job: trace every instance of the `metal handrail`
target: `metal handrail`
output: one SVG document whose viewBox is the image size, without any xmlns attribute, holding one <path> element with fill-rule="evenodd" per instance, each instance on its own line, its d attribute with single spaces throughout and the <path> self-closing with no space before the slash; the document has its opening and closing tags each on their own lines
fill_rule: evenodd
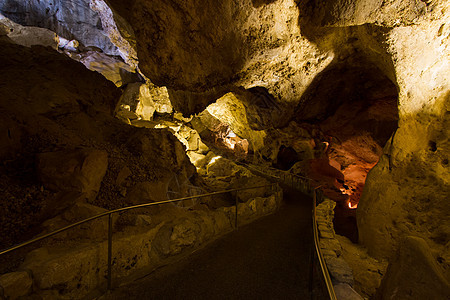
<svg viewBox="0 0 450 300">
<path fill-rule="evenodd" d="M 265 166 L 262 168 L 275 171 L 278 173 L 283 173 L 284 180 L 286 178 L 286 174 L 296 178 L 299 179 L 305 180 L 318 182 L 317 180 L 304 176 L 292 173 L 289 173 L 285 171 L 269 166 Z M 257 166 L 248 164 L 242 162 L 238 162 L 236 163 L 244 166 L 250 169 L 252 168 L 255 169 L 259 172 L 264 173 L 261 171 L 256 169 L 258 169 L 258 167 Z M 270 174 L 265 174 L 267 175 L 274 178 L 279 179 L 283 179 L 283 178 Z"/>
<path fill-rule="evenodd" d="M 108 211 L 77 222 L 38 237 L 29 240 L 2 250 L 0 250 L 0 255 L 8 253 L 36 242 L 40 241 L 83 224 L 108 215 L 108 264 L 107 287 L 111 291 L 112 283 L 112 215 L 115 213 L 132 210 L 139 208 L 149 207 L 152 206 L 177 202 L 198 198 L 202 198 L 227 193 L 260 188 L 278 185 L 276 183 L 257 186 L 237 188 L 204 194 L 192 196 L 169 200 L 148 203 L 125 207 Z M 235 222 L 235 228 L 238 228 L 238 199 L 236 195 L 235 200 L 236 207 Z"/>
<path fill-rule="evenodd" d="M 107 288 L 110 290 L 112 286 L 112 266 L 111 262 L 112 258 L 112 215 L 115 213 L 141 208 L 193 199 L 228 193 L 243 190 L 254 189 L 276 185 L 276 183 L 271 184 L 251 187 L 246 187 L 221 191 L 175 199 L 149 203 L 125 207 L 108 211 L 80 221 L 43 235 L 6 249 L 0 250 L 0 255 L 2 255 L 55 235 L 80 225 L 105 216 L 108 216 L 108 265 Z M 316 205 L 319 186 L 313 189 L 313 211 L 312 215 L 313 221 L 314 249 L 319 261 L 320 268 L 323 275 L 329 296 L 331 300 L 337 300 L 332 282 L 322 253 L 319 246 L 319 239 L 316 218 Z M 283 178 L 269 174 L 265 174 L 281 181 L 286 182 L 286 174 L 291 177 L 291 184 L 293 188 L 297 187 L 294 183 L 294 178 L 297 179 L 295 183 L 300 183 L 300 181 L 306 182 L 311 190 L 310 181 L 315 181 L 314 179 L 290 173 L 283 172 Z M 238 200 L 236 196 L 236 207 L 235 228 L 238 228 Z M 249 168 L 257 169 L 256 167 L 243 163 L 239 163 Z M 281 171 L 280 170 L 268 167 L 277 171 Z"/>
<path fill-rule="evenodd" d="M 324 258 L 321 250 L 319 246 L 319 240 L 318 229 L 316 219 L 316 210 L 317 194 L 320 187 L 314 188 L 313 197 L 313 212 L 312 216 L 313 220 L 313 226 L 314 246 L 319 262 L 320 268 L 322 273 L 324 277 L 325 282 L 330 299 L 337 300 L 333 284 Z"/>
<path fill-rule="evenodd" d="M 312 190 L 313 206 L 312 217 L 313 225 L 313 229 L 314 251 L 316 254 L 319 261 L 320 269 L 324 278 L 328 294 L 331 300 L 337 300 L 333 284 L 324 258 L 321 250 L 319 246 L 319 238 L 316 217 L 316 212 L 317 198 L 318 192 L 321 186 L 317 186 Z M 278 169 L 267 167 L 269 169 L 283 172 L 283 178 L 269 174 L 265 173 L 267 175 L 289 184 L 289 180 L 285 180 L 287 176 L 291 176 L 291 185 L 293 188 L 300 187 L 300 181 L 302 181 L 309 185 L 309 189 L 311 190 L 311 181 L 317 181 L 311 178 L 306 177 L 299 175 L 291 173 L 284 172 Z M 264 173 L 254 166 L 243 163 L 240 163 L 248 168 L 256 169 L 259 173 Z M 294 184 L 294 177 L 296 180 L 297 185 Z M 311 268 L 315 268 L 314 267 L 311 263 Z"/>
</svg>

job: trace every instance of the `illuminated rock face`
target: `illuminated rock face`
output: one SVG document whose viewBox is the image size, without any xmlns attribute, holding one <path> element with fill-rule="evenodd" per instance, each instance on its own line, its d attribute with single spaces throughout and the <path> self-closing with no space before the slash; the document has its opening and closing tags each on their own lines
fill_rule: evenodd
<svg viewBox="0 0 450 300">
<path fill-rule="evenodd" d="M 387 1 L 387 6 L 398 7 L 391 13 L 383 12 L 384 8 L 374 14 L 376 18 L 369 17 L 363 22 L 357 18 L 347 20 L 344 16 L 329 18 L 327 22 L 325 16 L 320 23 L 342 26 L 361 24 L 365 22 L 374 23 L 379 26 L 359 26 L 354 29 L 358 33 L 359 43 L 364 43 L 365 47 L 359 47 L 360 51 L 389 77 L 397 86 L 399 97 L 399 117 L 398 128 L 391 139 L 385 146 L 380 161 L 369 174 L 357 212 L 358 227 L 360 242 L 366 246 L 374 257 L 392 258 L 395 253 L 402 236 L 409 235 L 421 236 L 440 257 L 441 266 L 448 271 L 449 259 L 449 248 L 448 213 L 450 209 L 448 200 L 450 175 L 448 163 L 449 155 L 449 80 L 450 72 L 449 23 L 448 3 L 444 1 L 434 1 L 426 6 L 422 3 L 405 2 L 401 4 L 394 1 Z M 314 25 L 308 31 L 309 36 L 313 36 Z M 396 25 L 391 29 L 382 28 L 386 25 Z M 354 1 L 356 6 L 362 1 Z"/>
<path fill-rule="evenodd" d="M 102 49 L 106 54 L 121 56 L 121 48 L 123 48 L 124 40 L 120 34 L 114 33 L 117 29 L 114 20 L 111 19 L 112 14 L 103 0 L 94 0 L 90 1 L 76 0 L 37 1 L 8 0 L 0 2 L 0 9 L 1 13 L 15 22 L 25 26 L 34 26 L 49 29 L 66 39 L 71 40 L 75 39 L 79 41 L 85 46 L 95 46 Z"/>
<path fill-rule="evenodd" d="M 281 113 L 292 115 L 293 107 L 314 76 L 331 61 L 330 53 L 320 50 L 312 43 L 302 36 L 298 25 L 299 11 L 296 3 L 292 0 L 271 1 L 263 4 L 258 1 L 218 1 L 208 0 L 198 4 L 193 1 L 145 1 L 137 0 L 124 4 L 120 1 L 109 1 L 113 8 L 129 22 L 135 31 L 141 69 L 156 85 L 164 85 L 172 90 L 171 98 L 174 108 L 186 114 L 203 111 L 207 105 L 238 86 L 246 88 L 261 87 L 266 88 L 277 104 L 282 106 Z M 307 72 L 301 71 L 306 68 Z"/>
<path fill-rule="evenodd" d="M 450 30 L 446 24 L 449 19 L 449 15 L 442 15 L 440 19 L 433 19 L 421 22 L 417 25 L 406 27 L 397 27 L 388 34 L 387 39 L 390 45 L 389 51 L 393 57 L 394 67 L 399 89 L 399 127 L 392 139 L 386 145 L 380 162 L 369 175 L 366 186 L 358 211 L 358 220 L 361 241 L 368 246 L 372 253 L 378 256 L 391 257 L 400 236 L 407 234 L 425 237 L 431 245 L 439 244 L 439 249 L 449 241 L 448 221 L 444 223 L 450 210 L 448 199 L 450 191 L 450 172 L 448 163 L 450 144 L 448 139 L 450 131 L 449 122 L 450 88 L 449 84 L 450 70 L 450 55 L 449 38 Z"/>
<path fill-rule="evenodd" d="M 368 23 L 372 23 L 384 26 L 408 25 L 413 24 L 419 18 L 426 15 L 429 8 L 428 4 L 432 1 L 427 0 L 423 1 L 407 0 L 389 0 L 385 1 L 379 0 L 351 0 L 353 1 L 339 0 L 324 1 L 316 0 L 299 0 L 301 7 L 306 8 L 306 12 L 317 26 L 349 26 L 360 25 Z"/>
</svg>

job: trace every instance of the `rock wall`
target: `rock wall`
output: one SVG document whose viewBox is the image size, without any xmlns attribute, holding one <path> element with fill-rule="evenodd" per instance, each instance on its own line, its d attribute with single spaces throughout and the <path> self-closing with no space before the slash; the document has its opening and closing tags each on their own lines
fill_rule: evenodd
<svg viewBox="0 0 450 300">
<path fill-rule="evenodd" d="M 390 299 L 395 298 L 401 295 L 402 299 L 445 299 L 450 297 L 450 284 L 432 253 L 432 249 L 428 246 L 426 241 L 416 236 L 406 236 L 401 239 L 395 258 L 389 266 L 383 279 L 382 284 L 374 299 Z"/>
<path fill-rule="evenodd" d="M 384 152 L 379 163 L 369 174 L 357 212 L 360 242 L 367 246 L 370 254 L 378 258 L 393 258 L 402 236 L 409 235 L 419 236 L 425 239 L 434 252 L 434 259 L 446 273 L 449 281 L 448 240 L 448 195 L 450 191 L 448 159 L 449 147 L 448 137 L 449 85 L 449 54 L 448 1 L 431 1 L 424 3 L 417 1 L 394 1 L 372 2 L 372 8 L 364 1 L 354 1 L 348 5 L 340 1 L 333 1 L 322 4 L 309 1 L 308 4 L 315 3 L 302 22 L 305 34 L 312 38 L 316 32 L 323 32 L 322 48 L 329 46 L 324 41 L 343 30 L 342 26 L 370 23 L 375 25 L 365 25 L 348 28 L 356 33 L 358 52 L 377 65 L 397 86 L 399 94 L 399 121 L 398 128 L 384 148 Z M 321 28 L 324 24 L 339 28 Z M 394 277 L 388 277 L 384 280 L 389 281 Z M 336 9 L 328 9 L 327 4 Z M 398 276 L 408 276 L 405 272 Z M 445 297 L 442 289 L 440 296 Z"/>
<path fill-rule="evenodd" d="M 2 248 L 27 239 L 43 229 L 37 225 L 71 207 L 80 199 L 105 208 L 114 208 L 137 202 L 166 199 L 166 193 L 152 194 L 160 198 L 145 198 L 150 183 L 159 184 L 165 189 L 170 178 L 179 173 L 190 178 L 196 170 L 190 162 L 180 142 L 166 129 L 139 129 L 124 124 L 113 117 L 114 108 L 121 94 L 120 90 L 97 73 L 89 71 L 82 65 L 53 50 L 42 47 L 23 47 L 1 40 L 2 72 L 0 76 L 2 98 L 0 102 L 0 111 L 4 117 L 0 125 L 1 132 L 0 139 L 1 175 L 0 190 L 2 197 L 0 204 L 4 213 L 1 217 Z M 144 193 L 138 194 L 136 186 L 144 184 L 147 188 Z"/>
<path fill-rule="evenodd" d="M 169 129 L 138 128 L 127 125 L 112 116 L 121 91 L 96 72 L 92 72 L 60 53 L 41 46 L 23 47 L 2 36 L 0 43 L 0 56 L 2 60 L 2 72 L 0 76 L 0 111 L 5 118 L 0 124 L 0 159 L 0 200 L 0 223 L 1 249 L 26 240 L 40 233 L 56 230 L 74 222 L 103 213 L 108 209 L 168 199 L 170 190 L 181 196 L 184 191 L 171 184 L 185 177 L 192 188 L 196 172 L 185 153 L 185 149 Z M 114 271 L 121 280 L 136 271 L 145 272 L 170 261 L 171 257 L 193 249 L 231 229 L 235 221 L 235 208 L 228 206 L 219 208 L 204 198 L 193 201 L 193 205 L 168 205 L 114 218 L 115 241 L 114 252 Z M 25 263 L 20 266 L 21 271 L 0 275 L 0 298 L 17 298 L 34 292 L 43 297 L 63 299 L 82 298 L 105 283 L 107 225 L 104 219 L 99 219 L 46 241 L 45 246 L 28 254 Z M 268 188 L 251 192 L 243 191 L 238 193 L 239 218 L 243 223 L 274 211 L 282 198 L 282 192 Z M 261 179 L 241 168 L 233 171 L 243 174 L 238 182 L 231 182 L 239 187 L 261 184 Z M 0 257 L 1 274 L 21 264 L 19 254 Z M 218 164 L 208 170 L 221 178 L 225 169 Z M 219 200 L 234 200 L 228 193 Z M 231 183 L 224 181 L 218 183 L 218 188 Z"/>
<path fill-rule="evenodd" d="M 417 19 L 425 15 L 430 6 L 431 1 L 401 0 L 390 0 L 386 1 L 374 0 L 355 0 L 351 1 L 339 0 L 333 0 L 324 2 L 317 0 L 300 0 L 300 6 L 306 8 L 306 13 L 317 26 L 346 26 L 361 25 L 367 23 L 374 23 L 389 27 L 401 24 L 406 25 L 414 23 Z M 432 6 L 436 3 L 433 1 Z"/>
<path fill-rule="evenodd" d="M 399 89 L 399 127 L 384 149 L 384 154 L 380 162 L 371 172 L 358 210 L 358 221 L 361 241 L 368 246 L 372 254 L 381 257 L 390 257 L 393 253 L 400 236 L 411 234 L 426 237 L 429 243 L 443 246 L 448 242 L 449 236 L 444 220 L 448 220 L 449 203 L 447 198 L 450 191 L 449 181 L 450 177 L 448 162 L 449 158 L 449 115 L 450 87 L 448 81 L 450 74 L 450 55 L 449 38 L 450 30 L 446 24 L 450 16 L 442 14 L 438 19 L 433 17 L 416 25 L 405 27 L 396 27 L 388 35 L 389 51 L 392 55 Z"/>
<path fill-rule="evenodd" d="M 82 43 L 84 47 L 94 46 L 99 48 L 109 55 L 121 56 L 125 61 L 130 62 L 136 58 L 135 51 L 129 43 L 122 35 L 126 36 L 132 36 L 132 33 L 126 33 L 127 26 L 125 22 L 121 21 L 120 17 L 114 18 L 113 12 L 109 8 L 103 0 L 91 0 L 87 1 L 81 0 L 32 1 L 5 0 L 0 3 L 0 12 L 13 21 L 25 26 L 32 26 L 46 28 L 69 40 L 76 40 Z M 116 23 L 120 24 L 121 32 L 120 32 Z"/>
</svg>

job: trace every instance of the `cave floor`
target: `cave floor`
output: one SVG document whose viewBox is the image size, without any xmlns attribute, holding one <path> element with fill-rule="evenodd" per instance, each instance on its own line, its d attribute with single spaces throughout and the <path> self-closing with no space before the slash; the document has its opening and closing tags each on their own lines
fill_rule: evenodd
<svg viewBox="0 0 450 300">
<path fill-rule="evenodd" d="M 309 274 L 310 254 L 312 246 L 311 213 L 311 199 L 301 194 L 285 191 L 285 200 L 280 210 L 273 214 L 241 227 L 206 246 L 174 264 L 159 269 L 148 276 L 132 283 L 118 288 L 102 298 L 107 299 L 306 299 L 310 297 L 308 290 L 309 282 Z"/>
</svg>

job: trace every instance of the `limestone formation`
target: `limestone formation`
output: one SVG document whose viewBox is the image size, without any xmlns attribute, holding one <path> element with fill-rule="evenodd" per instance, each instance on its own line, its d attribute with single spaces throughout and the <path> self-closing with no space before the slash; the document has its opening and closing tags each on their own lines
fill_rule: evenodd
<svg viewBox="0 0 450 300">
<path fill-rule="evenodd" d="M 209 240 L 217 237 L 232 229 L 235 215 L 234 208 L 223 208 L 213 211 L 199 211 L 189 212 L 173 206 L 165 215 L 154 219 L 147 216 L 138 215 L 145 223 L 137 223 L 127 230 L 114 234 L 113 259 L 114 281 L 126 280 L 128 276 L 135 276 L 146 272 L 166 263 L 169 257 L 188 252 Z M 84 240 L 75 240 L 73 245 L 65 246 L 39 248 L 29 253 L 20 269 L 27 270 L 33 274 L 33 281 L 37 289 L 36 293 L 40 295 L 53 292 L 55 297 L 80 298 L 87 295 L 100 285 L 104 284 L 106 271 L 106 264 L 107 242 L 89 243 Z M 275 194 L 266 198 L 256 198 L 239 205 L 239 223 L 243 224 L 259 216 L 273 212 L 278 208 L 282 195 Z M 4 282 L 10 282 L 15 273 L 4 274 L 5 280 L 0 277 L 0 284 Z M 19 281 L 23 284 L 30 281 Z"/>
<path fill-rule="evenodd" d="M 227 92 L 234 85 L 246 88 L 263 87 L 268 93 L 251 93 L 249 97 L 264 104 L 269 99 L 281 107 L 281 116 L 293 115 L 284 108 L 283 102 L 291 103 L 299 99 L 302 93 L 315 75 L 331 61 L 331 57 L 301 36 L 298 24 L 299 11 L 296 3 L 291 0 L 276 1 L 266 5 L 258 5 L 249 0 L 239 2 L 223 1 L 219 4 L 214 1 L 203 2 L 200 10 L 192 1 L 134 1 L 125 7 L 120 1 L 109 1 L 113 8 L 128 21 L 135 31 L 138 51 L 142 70 L 156 85 L 166 85 L 173 96 L 171 100 L 176 108 L 186 114 L 203 110 L 208 104 Z M 307 74 L 301 71 L 305 65 L 309 66 Z M 280 112 L 275 115 L 280 118 Z"/>
<path fill-rule="evenodd" d="M 0 294 L 0 296 L 4 296 L 7 299 L 17 299 L 21 297 L 26 296 L 31 293 L 33 281 L 28 272 L 24 271 L 14 272 L 5 274 L 0 276 L 0 286 L 3 291 L 3 295 Z"/>
<path fill-rule="evenodd" d="M 150 93 L 148 85 L 140 83 L 132 83 L 128 84 L 122 96 L 117 104 L 116 111 L 116 115 L 118 118 L 134 120 L 135 119 L 152 120 L 155 110 L 155 104 Z"/>
<path fill-rule="evenodd" d="M 433 255 L 425 240 L 417 237 L 408 236 L 401 240 L 396 257 L 389 265 L 380 287 L 377 293 L 376 299 L 388 299 L 396 297 L 400 294 L 403 299 L 445 299 L 450 297 L 450 283 L 444 275 L 441 267 L 437 264 L 437 260 Z"/>
<path fill-rule="evenodd" d="M 121 24 L 119 16 L 116 21 L 113 13 L 103 0 L 84 1 L 76 0 L 67 0 L 44 3 L 33 1 L 24 1 L 9 0 L 0 2 L 0 11 L 7 17 L 15 22 L 25 26 L 32 26 L 46 28 L 54 32 L 60 36 L 68 40 L 76 40 L 81 42 L 84 47 L 94 46 L 99 48 L 109 55 L 121 56 L 127 63 L 131 64 L 136 57 L 135 52 L 128 42 L 123 38 L 117 27 L 116 22 Z M 123 33 L 127 32 L 125 28 L 121 28 Z"/>
<path fill-rule="evenodd" d="M 99 191 L 101 182 L 107 170 L 108 162 L 108 156 L 107 152 L 103 151 L 87 149 L 81 150 L 73 150 L 42 153 L 37 157 L 38 171 L 41 181 L 45 188 L 56 191 L 75 191 L 87 194 L 87 198 L 94 199 Z"/>
<path fill-rule="evenodd" d="M 83 51 L 79 53 L 65 49 L 66 54 L 73 59 L 82 63 L 90 70 L 101 73 L 104 77 L 112 82 L 119 87 L 125 86 L 130 83 L 141 82 L 142 78 L 133 66 L 126 63 L 114 56 L 110 56 L 103 53 L 103 52 L 92 50 Z"/>
<path fill-rule="evenodd" d="M 386 272 L 388 261 L 377 260 L 367 254 L 367 248 L 361 245 L 354 244 L 347 238 L 342 236 L 336 235 L 337 240 L 341 249 L 340 250 L 342 256 L 352 269 L 354 281 L 354 288 L 358 293 L 366 298 L 373 297 L 380 286 L 382 278 Z"/>
<path fill-rule="evenodd" d="M 93 38 L 88 36 L 90 34 L 96 34 L 100 36 L 100 40 L 108 36 L 113 41 L 119 46 L 116 49 L 119 53 L 109 53 L 108 49 L 111 45 L 100 42 L 97 44 L 85 46 L 75 39 L 69 40 L 57 34 L 58 30 L 51 24 L 43 25 L 41 21 L 33 18 L 40 18 L 37 16 L 31 17 L 29 21 L 24 21 L 24 17 L 20 13 L 11 15 L 11 17 L 19 23 L 37 26 L 23 26 L 14 22 L 6 17 L 0 14 L 0 22 L 2 29 L 2 39 L 8 39 L 16 44 L 29 47 L 36 45 L 40 45 L 57 49 L 73 59 L 82 63 L 89 69 L 100 73 L 108 79 L 118 86 L 123 86 L 129 83 L 146 81 L 138 70 L 135 51 L 128 42 L 123 39 L 117 28 L 116 24 L 112 20 L 111 12 L 104 2 L 100 1 L 91 1 L 91 8 L 97 10 L 100 14 L 104 22 L 109 23 L 105 32 L 88 30 L 82 34 L 87 34 L 85 38 Z M 9 6 L 17 6 L 19 11 L 25 8 L 19 4 L 13 4 L 14 0 L 10 3 L 0 7 L 0 11 L 10 16 Z M 66 37 L 75 32 L 75 35 L 79 34 L 78 27 L 72 25 L 66 28 L 70 34 L 63 35 Z M 61 7 L 65 15 L 70 7 Z M 28 8 L 37 7 L 35 3 L 30 3 Z M 56 27 L 61 26 L 65 26 L 59 23 Z M 39 15 L 39 8 L 35 13 Z M 89 25 L 82 23 L 88 27 Z"/>
<path fill-rule="evenodd" d="M 234 134 L 235 133 L 239 138 L 250 140 L 250 150 L 257 151 L 264 147 L 268 147 L 264 143 L 264 138 L 266 134 L 264 131 L 252 130 L 253 124 L 249 123 L 247 116 L 248 114 L 242 100 L 239 100 L 238 95 L 234 93 L 228 93 L 207 107 L 208 115 L 204 112 L 198 115 L 199 121 L 203 123 L 210 131 L 214 125 L 214 121 L 207 117 L 209 115 L 218 120 L 222 123 L 227 124 Z"/>
<path fill-rule="evenodd" d="M 0 25 L 2 28 L 2 32 L 0 35 L 2 38 L 6 37 L 15 43 L 23 46 L 30 47 L 34 45 L 38 45 L 47 46 L 57 50 L 59 43 L 59 37 L 53 32 L 47 29 L 38 27 L 28 27 L 22 26 L 13 22 L 7 18 L 0 14 Z"/>
</svg>

